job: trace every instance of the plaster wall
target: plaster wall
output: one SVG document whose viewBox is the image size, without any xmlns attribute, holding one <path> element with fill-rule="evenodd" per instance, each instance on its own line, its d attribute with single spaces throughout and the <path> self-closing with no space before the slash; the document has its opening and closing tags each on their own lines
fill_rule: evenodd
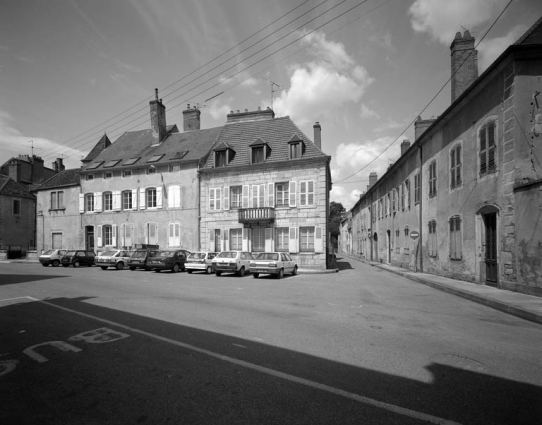
<svg viewBox="0 0 542 425">
<path fill-rule="evenodd" d="M 34 250 L 35 242 L 35 221 L 36 201 L 32 199 L 7 195 L 0 195 L 0 247 L 15 246 L 21 246 L 24 253 L 30 247 Z M 13 203 L 14 199 L 20 201 L 20 214 L 13 214 Z"/>
</svg>

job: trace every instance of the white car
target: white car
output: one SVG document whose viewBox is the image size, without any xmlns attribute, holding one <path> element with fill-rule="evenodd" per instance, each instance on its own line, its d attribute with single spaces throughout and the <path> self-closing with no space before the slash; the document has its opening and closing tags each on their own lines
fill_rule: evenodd
<svg viewBox="0 0 542 425">
<path fill-rule="evenodd" d="M 54 267 L 59 267 L 61 258 L 67 253 L 67 250 L 57 249 L 53 249 L 45 252 L 39 256 L 39 260 L 41 264 L 45 267 L 51 264 Z"/>
<path fill-rule="evenodd" d="M 118 270 L 123 270 L 124 266 L 128 264 L 128 260 L 132 253 L 132 251 L 122 250 L 109 250 L 111 251 L 106 251 L 96 256 L 95 262 L 96 266 L 100 266 L 102 270 L 106 270 L 109 267 L 114 267 Z"/>
<path fill-rule="evenodd" d="M 213 252 L 196 252 L 189 255 L 185 263 L 185 267 L 186 271 L 190 274 L 194 271 L 204 271 L 208 274 L 212 273 L 214 270 L 212 263 L 212 260 L 216 257 L 217 253 Z"/>
<path fill-rule="evenodd" d="M 257 255 L 250 263 L 250 271 L 253 275 L 254 278 L 258 278 L 260 274 L 274 274 L 278 279 L 282 279 L 285 273 L 295 275 L 297 274 L 298 267 L 295 261 L 291 258 L 289 254 L 284 252 L 265 252 Z"/>
<path fill-rule="evenodd" d="M 222 251 L 212 261 L 212 265 L 214 268 L 216 276 L 220 276 L 224 272 L 232 272 L 242 277 L 245 273 L 249 271 L 250 263 L 253 258 L 250 252 L 236 251 Z"/>
</svg>

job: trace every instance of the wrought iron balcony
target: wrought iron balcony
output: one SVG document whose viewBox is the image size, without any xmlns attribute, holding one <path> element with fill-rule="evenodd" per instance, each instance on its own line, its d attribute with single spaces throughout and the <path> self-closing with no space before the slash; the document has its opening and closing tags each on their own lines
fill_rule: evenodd
<svg viewBox="0 0 542 425">
<path fill-rule="evenodd" d="M 257 208 L 239 209 L 239 223 L 258 223 L 265 224 L 274 222 L 275 216 L 275 209 L 271 207 L 261 207 Z"/>
</svg>

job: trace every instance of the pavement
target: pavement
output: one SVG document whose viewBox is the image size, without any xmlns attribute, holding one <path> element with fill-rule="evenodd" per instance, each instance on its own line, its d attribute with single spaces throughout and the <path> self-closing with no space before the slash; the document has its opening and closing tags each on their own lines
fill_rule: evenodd
<svg viewBox="0 0 542 425">
<path fill-rule="evenodd" d="M 542 324 L 542 297 L 533 296 L 483 285 L 453 279 L 435 275 L 415 272 L 386 264 L 378 263 L 363 259 L 347 256 L 341 254 L 337 260 L 341 261 L 341 257 L 371 265 L 420 283 L 430 286 L 434 288 L 478 303 L 515 316 L 537 323 Z M 299 274 L 326 273 L 335 273 L 340 271 L 340 267 L 327 270 L 321 270 L 299 269 Z M 26 263 L 30 262 L 37 263 L 37 260 L 15 259 L 13 260 L 0 260 L 0 263 Z"/>
</svg>

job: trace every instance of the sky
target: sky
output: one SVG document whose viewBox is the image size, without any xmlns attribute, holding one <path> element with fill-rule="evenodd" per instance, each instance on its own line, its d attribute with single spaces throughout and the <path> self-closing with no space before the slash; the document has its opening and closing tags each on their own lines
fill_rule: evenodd
<svg viewBox="0 0 542 425">
<path fill-rule="evenodd" d="M 156 87 L 166 107 L 166 124 L 177 124 L 182 130 L 182 112 L 188 104 L 200 106 L 202 128 L 222 126 L 229 111 L 272 107 L 277 117 L 288 116 L 313 140 L 313 124 L 318 121 L 322 128 L 322 151 L 331 156 L 332 200 L 350 209 L 366 188 L 370 171 L 382 176 L 389 165 L 399 157 L 403 139 L 414 140 L 413 122 L 419 114 L 423 119 L 439 116 L 450 104 L 450 45 L 457 31 L 468 29 L 476 39 L 480 74 L 542 15 L 542 2 L 536 0 L 193 0 L 3 0 L 0 21 L 0 164 L 21 154 L 42 156 L 47 166 L 60 157 L 68 168 L 76 168 L 105 132 L 113 142 L 126 131 L 150 128 L 149 103 Z"/>
</svg>

